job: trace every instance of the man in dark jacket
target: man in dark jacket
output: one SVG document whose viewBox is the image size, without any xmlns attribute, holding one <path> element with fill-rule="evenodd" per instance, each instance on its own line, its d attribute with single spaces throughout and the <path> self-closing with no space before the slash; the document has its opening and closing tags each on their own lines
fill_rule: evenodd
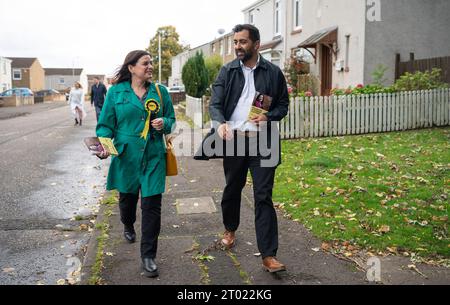
<svg viewBox="0 0 450 305">
<path fill-rule="evenodd" d="M 260 45 L 260 37 L 259 30 L 250 24 L 238 25 L 234 28 L 234 42 L 237 59 L 222 68 L 212 88 L 212 98 L 209 110 L 214 126 L 215 133 L 227 145 L 233 143 L 233 154 L 227 148 L 223 161 L 226 183 L 221 204 L 224 224 L 226 230 L 221 241 L 223 246 L 229 249 L 235 245 L 235 233 L 239 225 L 241 198 L 241 192 L 246 183 L 248 169 L 252 174 L 255 202 L 255 223 L 258 247 L 263 259 L 263 267 L 270 272 L 278 272 L 286 269 L 285 265 L 278 261 L 276 257 L 278 246 L 278 228 L 276 212 L 273 205 L 272 196 L 276 167 L 280 164 L 280 139 L 278 131 L 275 127 L 280 120 L 287 115 L 289 102 L 288 91 L 285 78 L 280 68 L 264 59 L 258 52 Z M 250 110 L 255 101 L 262 93 L 271 103 L 266 112 L 249 117 Z M 263 154 L 261 150 L 261 143 L 266 143 L 269 147 L 270 155 Z M 274 156 L 277 162 L 263 164 Z M 257 145 L 256 151 L 251 150 Z"/>
<path fill-rule="evenodd" d="M 97 121 L 98 121 L 101 112 L 105 99 L 107 92 L 106 86 L 102 83 L 100 81 L 98 77 L 94 77 L 94 85 L 92 86 L 91 93 L 91 106 L 95 106 Z"/>
</svg>

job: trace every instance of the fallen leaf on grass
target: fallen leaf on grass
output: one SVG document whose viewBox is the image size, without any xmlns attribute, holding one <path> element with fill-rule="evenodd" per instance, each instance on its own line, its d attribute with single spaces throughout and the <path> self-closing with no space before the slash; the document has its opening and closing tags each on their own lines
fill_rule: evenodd
<svg viewBox="0 0 450 305">
<path fill-rule="evenodd" d="M 397 248 L 398 247 L 387 247 L 387 250 L 392 253 L 395 254 L 397 254 L 398 253 Z"/>
<path fill-rule="evenodd" d="M 324 251 L 328 251 L 329 250 L 331 246 L 327 243 L 322 243 L 321 247 Z"/>
<path fill-rule="evenodd" d="M 384 154 L 376 153 L 376 156 L 380 158 L 380 159 L 384 159 L 387 157 L 383 155 Z"/>
<path fill-rule="evenodd" d="M 384 225 L 382 226 L 381 226 L 379 230 L 377 231 L 381 233 L 386 233 L 390 232 L 390 226 Z"/>
</svg>

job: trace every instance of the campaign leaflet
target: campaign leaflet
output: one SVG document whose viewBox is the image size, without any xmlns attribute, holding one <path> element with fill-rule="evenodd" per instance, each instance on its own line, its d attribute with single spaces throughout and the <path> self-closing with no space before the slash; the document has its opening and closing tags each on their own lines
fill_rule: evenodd
<svg viewBox="0 0 450 305">
<path fill-rule="evenodd" d="M 91 152 L 95 154 L 100 153 L 103 151 L 107 151 L 110 155 L 116 156 L 119 154 L 118 153 L 115 147 L 111 138 L 97 137 L 89 137 L 84 139 L 84 141 L 86 145 Z"/>
<path fill-rule="evenodd" d="M 263 94 L 259 92 L 256 92 L 253 101 L 248 117 L 248 120 L 252 120 L 253 118 L 266 113 L 269 111 L 271 103 L 272 103 L 272 97 Z"/>
</svg>

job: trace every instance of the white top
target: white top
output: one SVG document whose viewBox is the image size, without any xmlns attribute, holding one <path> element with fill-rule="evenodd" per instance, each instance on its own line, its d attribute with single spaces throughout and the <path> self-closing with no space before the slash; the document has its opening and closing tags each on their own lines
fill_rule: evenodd
<svg viewBox="0 0 450 305">
<path fill-rule="evenodd" d="M 70 92 L 69 98 L 69 102 L 72 104 L 83 105 L 84 95 L 84 93 L 82 89 L 81 88 L 79 89 L 72 88 Z"/>
<path fill-rule="evenodd" d="M 256 65 L 252 68 L 246 67 L 242 62 L 240 62 L 242 70 L 244 75 L 245 81 L 245 85 L 240 98 L 236 107 L 230 119 L 229 125 L 231 126 L 232 130 L 249 131 L 259 131 L 256 125 L 248 121 L 248 117 L 256 92 L 254 78 L 254 72 L 259 64 L 260 58 L 258 55 L 258 60 Z"/>
</svg>

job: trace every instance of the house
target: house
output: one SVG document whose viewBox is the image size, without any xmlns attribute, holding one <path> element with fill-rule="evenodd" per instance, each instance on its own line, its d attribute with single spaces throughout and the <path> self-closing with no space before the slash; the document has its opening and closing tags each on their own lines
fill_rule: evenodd
<svg viewBox="0 0 450 305">
<path fill-rule="evenodd" d="M 181 53 L 177 55 L 172 58 L 172 71 L 168 81 L 169 87 L 178 86 L 182 85 L 183 84 L 182 79 L 182 68 L 189 58 L 189 50 L 186 50 Z"/>
<path fill-rule="evenodd" d="M 12 89 L 12 75 L 11 66 L 12 60 L 9 59 L 4 57 L 0 57 L 0 92 L 2 92 L 9 89 Z"/>
<path fill-rule="evenodd" d="M 320 80 L 321 94 L 328 94 L 331 88 L 345 88 L 359 84 L 369 84 L 373 82 L 373 72 L 380 66 L 386 68 L 384 85 L 392 84 L 395 80 L 395 69 L 396 57 L 405 58 L 413 57 L 421 59 L 448 56 L 450 55 L 450 42 L 448 38 L 450 1 L 444 0 L 427 1 L 415 0 L 372 0 L 368 1 L 354 0 L 293 0 L 288 2 L 288 11 L 295 12 L 287 15 L 287 25 L 288 31 L 286 50 L 310 62 L 311 73 L 317 75 Z M 296 7 L 300 12 L 297 17 L 295 13 Z"/>
<path fill-rule="evenodd" d="M 74 84 L 76 81 L 80 82 L 84 89 L 85 93 L 87 93 L 88 87 L 88 80 L 83 68 L 45 68 L 45 83 L 46 89 L 54 89 L 60 91 L 65 91 L 74 86 Z"/>
<path fill-rule="evenodd" d="M 234 39 L 234 34 L 235 33 L 231 32 L 216 39 L 211 42 L 211 55 L 218 55 L 222 57 L 222 60 L 224 64 L 228 63 L 235 59 L 236 57 L 234 50 L 234 44 L 233 37 Z"/>
<path fill-rule="evenodd" d="M 199 46 L 192 49 L 188 49 L 177 55 L 172 58 L 172 73 L 170 77 L 168 83 L 170 87 L 183 85 L 182 78 L 182 70 L 184 66 L 188 59 L 194 57 L 197 52 L 201 52 L 205 58 L 211 56 L 211 52 L 212 50 L 210 41 L 209 43 L 203 44 Z"/>
<path fill-rule="evenodd" d="M 38 91 L 44 89 L 45 83 L 45 75 L 44 70 L 41 65 L 37 58 L 25 58 L 7 57 L 12 61 L 11 65 L 12 73 L 12 87 L 15 88 L 23 87 L 31 89 L 33 91 Z"/>
<path fill-rule="evenodd" d="M 285 61 L 289 56 L 286 51 L 286 38 L 288 34 L 287 19 L 289 14 L 288 5 L 291 0 L 259 0 L 254 3 L 243 10 L 245 23 L 254 25 L 260 30 L 261 40 L 260 54 L 267 60 L 278 66 L 282 69 L 284 69 Z"/>
</svg>

